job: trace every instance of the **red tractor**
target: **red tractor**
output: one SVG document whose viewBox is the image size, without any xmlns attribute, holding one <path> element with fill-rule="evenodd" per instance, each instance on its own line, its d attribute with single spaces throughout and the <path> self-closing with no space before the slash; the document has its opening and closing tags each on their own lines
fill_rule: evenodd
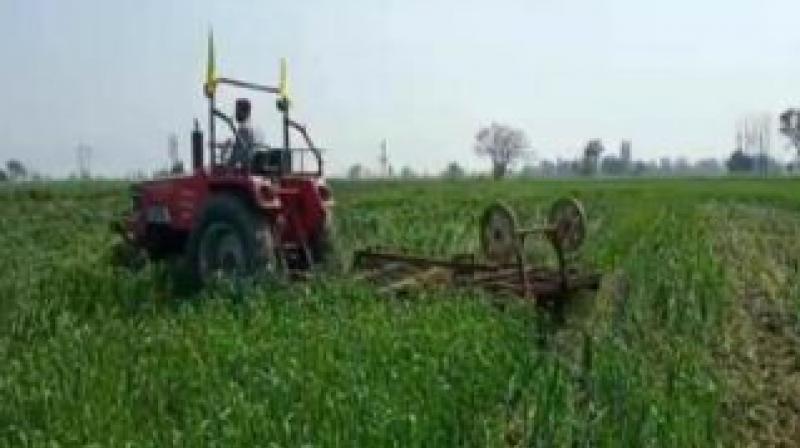
<svg viewBox="0 0 800 448">
<path fill-rule="evenodd" d="M 331 191 L 324 181 L 322 156 L 303 127 L 289 117 L 290 102 L 286 91 L 285 66 L 282 61 L 280 86 L 274 87 L 214 76 L 213 51 L 210 43 L 209 74 L 204 88 L 209 104 L 208 140 L 207 145 L 209 157 L 205 162 L 204 137 L 196 119 L 192 139 L 192 173 L 138 183 L 132 190 L 133 207 L 118 228 L 126 243 L 144 252 L 153 260 L 177 255 L 184 257 L 195 280 L 202 285 L 212 278 L 283 274 L 288 271 L 304 270 L 324 261 L 330 249 L 330 230 L 333 201 Z M 282 145 L 276 146 L 256 143 L 247 125 L 251 105 L 247 99 L 237 99 L 235 119 L 215 107 L 216 88 L 222 85 L 277 95 L 276 105 L 282 116 Z M 216 127 L 218 119 L 227 125 L 231 137 L 223 144 L 216 140 Z M 296 131 L 307 146 L 301 148 L 291 147 L 291 137 Z"/>
</svg>

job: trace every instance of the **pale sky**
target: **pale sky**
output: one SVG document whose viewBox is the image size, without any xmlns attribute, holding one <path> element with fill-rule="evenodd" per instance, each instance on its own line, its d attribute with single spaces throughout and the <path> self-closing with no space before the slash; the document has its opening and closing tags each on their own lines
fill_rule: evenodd
<svg viewBox="0 0 800 448">
<path fill-rule="evenodd" d="M 94 148 L 92 171 L 115 175 L 166 166 L 168 133 L 179 133 L 183 158 L 188 159 L 189 133 L 194 116 L 205 122 L 205 102 L 202 91 L 208 28 L 214 29 L 219 74 L 271 84 L 277 80 L 279 57 L 287 56 L 296 120 L 306 123 L 317 144 L 330 149 L 325 157 L 334 175 L 356 162 L 377 168 L 380 140 L 388 139 L 390 160 L 397 169 L 408 164 L 418 171 L 437 172 L 454 159 L 471 170 L 488 169 L 488 163 L 473 156 L 471 143 L 478 128 L 497 120 L 526 130 L 539 158 L 576 157 L 587 139 L 602 138 L 609 151 L 616 152 L 621 139 L 632 139 L 634 158 L 652 159 L 667 155 L 697 158 L 726 156 L 733 147 L 735 122 L 744 114 L 761 111 L 776 113 L 789 106 L 800 106 L 800 2 L 793 0 L 736 1 L 551 0 L 439 1 L 331 1 L 0 0 L 0 45 L 2 93 L 0 97 L 0 161 L 15 156 L 46 174 L 63 175 L 76 170 L 75 147 L 82 142 Z M 254 119 L 269 141 L 279 141 L 273 98 L 254 99 Z M 775 135 L 772 152 L 787 158 L 785 140 Z M 233 96 L 226 96 L 223 106 L 231 110 Z"/>
</svg>

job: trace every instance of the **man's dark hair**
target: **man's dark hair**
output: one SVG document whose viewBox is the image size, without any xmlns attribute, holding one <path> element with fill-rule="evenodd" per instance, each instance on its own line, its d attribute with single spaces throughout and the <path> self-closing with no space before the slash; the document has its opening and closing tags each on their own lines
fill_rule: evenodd
<svg viewBox="0 0 800 448">
<path fill-rule="evenodd" d="M 251 111 L 251 105 L 249 100 L 244 98 L 238 98 L 235 103 L 235 118 L 237 122 L 242 123 L 246 121 L 250 117 Z"/>
</svg>

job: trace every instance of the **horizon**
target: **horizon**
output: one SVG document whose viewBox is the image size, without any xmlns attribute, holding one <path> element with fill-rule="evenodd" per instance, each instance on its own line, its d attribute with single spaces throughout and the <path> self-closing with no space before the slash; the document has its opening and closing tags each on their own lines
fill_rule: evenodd
<svg viewBox="0 0 800 448">
<path fill-rule="evenodd" d="M 8 67 L 0 76 L 7 93 L 0 113 L 5 139 L 0 149 L 0 161 L 15 158 L 45 175 L 61 177 L 76 171 L 76 148 L 80 143 L 93 147 L 92 173 L 112 178 L 140 171 L 151 172 L 166 165 L 168 134 L 178 134 L 182 160 L 189 160 L 188 138 L 193 117 L 205 122 L 205 103 L 202 91 L 208 29 L 213 26 L 219 74 L 270 84 L 277 80 L 279 58 L 287 57 L 296 120 L 307 124 L 313 138 L 323 148 L 332 177 L 342 177 L 355 162 L 376 169 L 381 139 L 387 139 L 391 163 L 397 171 L 408 165 L 418 172 L 438 173 L 455 160 L 469 172 L 487 171 L 490 163 L 475 156 L 471 144 L 479 127 L 496 121 L 520 128 L 528 134 L 538 159 L 576 159 L 589 139 L 602 138 L 607 154 L 616 153 L 621 140 L 632 140 L 634 160 L 657 160 L 662 157 L 724 160 L 735 147 L 735 124 L 748 114 L 771 113 L 772 156 L 785 161 L 793 155 L 777 132 L 776 114 L 800 103 L 800 89 L 793 76 L 800 71 L 800 31 L 792 24 L 800 5 L 788 1 L 643 4 L 630 0 L 591 2 L 542 0 L 534 4 L 509 0 L 497 3 L 444 1 L 431 4 L 388 2 L 379 5 L 335 1 L 268 5 L 258 1 L 219 5 L 209 1 L 162 4 L 154 0 L 129 4 L 88 1 L 73 4 L 47 0 L 38 2 L 12 1 L 0 5 L 0 20 L 7 34 L 0 47 Z M 275 140 L 277 117 L 270 99 L 254 100 L 254 119 L 264 134 Z M 228 95 L 221 104 L 229 109 L 234 96 Z"/>
</svg>

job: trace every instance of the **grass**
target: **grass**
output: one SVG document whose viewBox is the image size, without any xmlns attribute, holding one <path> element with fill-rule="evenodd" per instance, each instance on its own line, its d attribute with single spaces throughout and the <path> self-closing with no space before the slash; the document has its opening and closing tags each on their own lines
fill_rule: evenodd
<svg viewBox="0 0 800 448">
<path fill-rule="evenodd" d="M 732 223 L 759 223 L 766 219 L 736 212 L 754 207 L 778 211 L 782 223 L 795 219 L 800 206 L 797 180 L 718 179 L 637 181 L 379 182 L 336 182 L 338 243 L 343 253 L 368 245 L 397 246 L 428 254 L 449 254 L 477 249 L 476 220 L 485 204 L 500 198 L 513 205 L 525 223 L 542 219 L 552 199 L 570 193 L 580 198 L 588 209 L 590 232 L 582 257 L 606 274 L 598 296 L 576 298 L 562 324 L 523 302 L 500 308 L 476 291 L 421 291 L 401 301 L 377 297 L 373 289 L 337 274 L 279 289 L 271 284 L 240 291 L 207 291 L 191 300 L 172 297 L 162 267 L 152 266 L 136 274 L 110 267 L 105 250 L 113 239 L 105 220 L 128 205 L 123 183 L 44 184 L 0 190 L 0 360 L 0 446 L 454 446 L 725 446 L 748 436 L 732 430 L 727 404 L 736 397 L 730 372 L 720 364 L 719 349 L 725 345 L 741 282 L 720 245 L 720 232 Z M 797 284 L 786 274 L 779 295 L 793 313 L 800 308 Z M 788 269 L 773 246 L 761 255 Z M 758 269 L 779 269 L 763 261 Z"/>
</svg>

